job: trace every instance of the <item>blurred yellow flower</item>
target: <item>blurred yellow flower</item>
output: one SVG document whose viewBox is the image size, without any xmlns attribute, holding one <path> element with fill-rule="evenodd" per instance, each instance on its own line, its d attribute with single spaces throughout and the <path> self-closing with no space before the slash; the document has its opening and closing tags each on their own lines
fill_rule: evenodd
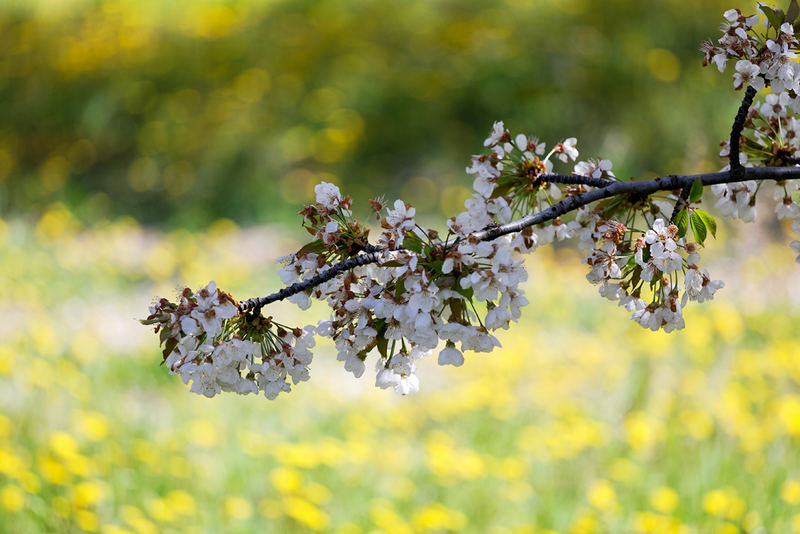
<svg viewBox="0 0 800 534">
<path fill-rule="evenodd" d="M 371 519 L 377 527 L 389 534 L 412 534 L 413 530 L 406 522 L 404 518 L 395 511 L 392 504 L 388 501 L 381 499 L 373 499 L 370 503 L 369 507 Z"/>
<path fill-rule="evenodd" d="M 279 467 L 272 470 L 269 475 L 269 479 L 275 489 L 284 494 L 294 493 L 299 491 L 301 484 L 301 477 L 300 473 L 292 469 Z"/>
<path fill-rule="evenodd" d="M 165 501 L 168 505 L 177 515 L 188 516 L 195 514 L 196 510 L 196 506 L 195 501 L 191 494 L 183 490 L 173 490 L 167 494 Z"/>
<path fill-rule="evenodd" d="M 733 488 L 720 489 L 713 490 L 705 494 L 702 503 L 704 511 L 709 514 L 733 520 L 741 519 L 747 509 L 745 501 L 741 499 Z"/>
<path fill-rule="evenodd" d="M 590 504 L 596 509 L 603 512 L 615 511 L 619 506 L 614 488 L 611 483 L 605 480 L 601 480 L 592 484 L 588 490 L 588 499 Z"/>
<path fill-rule="evenodd" d="M 95 505 L 105 498 L 107 490 L 102 484 L 95 481 L 85 481 L 74 485 L 72 489 L 73 493 L 73 502 L 79 507 L 91 507 Z"/>
<path fill-rule="evenodd" d="M 187 429 L 188 436 L 192 443 L 205 448 L 213 448 L 219 443 L 219 434 L 216 426 L 211 421 L 204 419 L 198 419 L 191 422 Z"/>
<path fill-rule="evenodd" d="M 0 473 L 7 475 L 13 478 L 19 478 L 25 470 L 25 464 L 22 459 L 12 453 L 0 448 Z"/>
<path fill-rule="evenodd" d="M 78 452 L 79 448 L 75 439 L 69 434 L 60 431 L 52 434 L 50 440 L 50 447 L 54 452 L 63 458 L 69 458 L 74 457 Z"/>
<path fill-rule="evenodd" d="M 463 513 L 449 509 L 440 503 L 431 503 L 431 504 L 420 507 L 415 510 L 412 516 L 412 522 L 415 532 L 421 532 L 433 530 L 442 530 L 461 531 L 467 526 L 467 520 Z"/>
<path fill-rule="evenodd" d="M 249 519 L 252 515 L 252 506 L 248 500 L 240 496 L 232 496 L 225 499 L 224 506 L 226 516 L 238 520 L 244 520 Z"/>
<path fill-rule="evenodd" d="M 578 518 L 574 520 L 568 531 L 569 534 L 595 534 L 598 530 L 599 525 L 596 517 L 590 512 L 583 512 Z"/>
<path fill-rule="evenodd" d="M 80 529 L 89 532 L 97 532 L 99 529 L 99 519 L 96 513 L 92 512 L 93 511 L 79 509 L 75 511 L 74 516 L 75 522 Z"/>
<path fill-rule="evenodd" d="M 329 516 L 322 510 L 302 498 L 296 497 L 286 497 L 283 501 L 283 507 L 285 514 L 304 526 L 316 531 L 325 530 L 330 522 Z"/>
<path fill-rule="evenodd" d="M 80 415 L 78 423 L 78 427 L 83 436 L 90 441 L 99 441 L 105 439 L 108 433 L 108 419 L 103 415 L 96 412 L 88 412 Z"/>
<path fill-rule="evenodd" d="M 780 398 L 778 412 L 779 417 L 789 435 L 796 436 L 800 435 L 800 395 L 787 395 Z"/>
<path fill-rule="evenodd" d="M 625 484 L 634 484 L 639 480 L 641 471 L 639 467 L 632 461 L 626 458 L 615 458 L 609 467 L 609 474 L 610 478 L 617 482 Z"/>
<path fill-rule="evenodd" d="M 14 363 L 14 354 L 9 347 L 0 346 L 0 375 L 10 376 L 12 372 Z M 2 426 L 0 423 L 0 435 L 2 435 Z"/>
<path fill-rule="evenodd" d="M 38 463 L 40 470 L 44 479 L 53 484 L 64 485 L 70 480 L 70 474 L 64 466 L 50 457 L 41 457 Z"/>
<path fill-rule="evenodd" d="M 662 421 L 642 411 L 629 414 L 626 418 L 624 423 L 626 435 L 630 446 L 636 451 L 642 451 L 646 450 L 660 442 L 663 438 L 664 432 L 664 425 Z"/>
<path fill-rule="evenodd" d="M 309 501 L 316 505 L 323 505 L 330 501 L 332 497 L 331 491 L 325 486 L 321 484 L 313 482 L 311 482 L 304 485 L 300 493 L 306 497 Z"/>
<path fill-rule="evenodd" d="M 175 511 L 164 498 L 153 498 L 147 500 L 145 504 L 148 514 L 157 521 L 162 522 L 171 522 L 176 520 L 177 516 Z"/>
<path fill-rule="evenodd" d="M 123 505 L 120 509 L 120 516 L 124 522 L 130 526 L 134 531 L 140 534 L 156 534 L 158 531 L 155 525 L 145 517 L 142 511 L 137 507 L 130 505 Z"/>
<path fill-rule="evenodd" d="M 800 504 L 800 481 L 791 478 L 784 483 L 781 489 L 781 498 L 786 502 L 792 505 Z"/>
<path fill-rule="evenodd" d="M 14 512 L 21 510 L 25 505 L 25 494 L 19 487 L 11 485 L 5 485 L 0 492 L 0 503 L 7 511 Z"/>
<path fill-rule="evenodd" d="M 679 497 L 677 492 L 671 488 L 666 486 L 660 486 L 652 491 L 650 497 L 651 506 L 656 510 L 665 514 L 671 514 L 677 508 L 679 501 Z"/>
</svg>

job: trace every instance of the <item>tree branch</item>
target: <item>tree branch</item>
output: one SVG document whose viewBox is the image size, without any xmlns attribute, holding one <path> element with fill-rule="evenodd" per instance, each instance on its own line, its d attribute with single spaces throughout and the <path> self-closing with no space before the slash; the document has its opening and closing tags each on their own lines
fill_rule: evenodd
<svg viewBox="0 0 800 534">
<path fill-rule="evenodd" d="M 537 177 L 537 181 L 541 182 L 562 184 L 569 185 L 584 185 L 601 188 L 605 187 L 614 182 L 610 180 L 602 178 L 594 178 L 586 176 L 578 175 L 543 174 Z"/>
<path fill-rule="evenodd" d="M 254 298 L 244 301 L 239 304 L 239 310 L 244 311 L 250 309 L 258 310 L 262 307 L 276 301 L 282 300 L 291 296 L 320 285 L 341 273 L 368 264 L 378 262 L 378 252 L 369 252 L 371 253 L 360 254 L 334 265 L 323 273 L 319 274 L 308 280 L 296 283 L 266 297 Z M 384 250 L 379 247 L 370 246 L 371 248 L 379 250 Z"/>
<path fill-rule="evenodd" d="M 730 140 L 729 163 L 731 171 L 735 174 L 741 173 L 742 166 L 739 159 L 740 149 L 740 140 L 746 118 L 755 96 L 757 92 L 754 87 L 748 86 L 732 126 Z"/>
<path fill-rule="evenodd" d="M 615 182 L 607 187 L 586 192 L 564 200 L 540 212 L 507 224 L 486 229 L 472 234 L 470 238 L 480 241 L 491 240 L 506 234 L 518 232 L 527 227 L 548 221 L 593 202 L 614 196 L 633 193 L 640 194 L 649 194 L 659 191 L 675 190 L 690 186 L 699 178 L 705 186 L 726 183 L 735 183 L 750 180 L 783 180 L 800 178 L 800 167 L 762 167 L 760 168 L 743 168 L 740 176 L 736 176 L 733 171 L 725 171 L 714 173 L 681 176 L 671 175 L 647 181 Z"/>
<path fill-rule="evenodd" d="M 743 168 L 736 170 L 694 175 L 671 175 L 645 181 L 610 182 L 602 179 L 605 187 L 589 191 L 566 199 L 540 212 L 510 223 L 485 229 L 471 234 L 470 240 L 488 241 L 507 234 L 519 232 L 528 227 L 551 220 L 591 203 L 618 195 L 635 194 L 645 195 L 660 191 L 670 191 L 678 189 L 689 188 L 699 177 L 704 186 L 727 183 L 735 183 L 750 180 L 772 180 L 777 181 L 800 178 L 800 167 L 771 167 Z M 334 265 L 324 272 L 305 281 L 296 283 L 265 297 L 253 298 L 240 303 L 238 308 L 242 311 L 253 309 L 257 311 L 264 306 L 310 289 L 330 280 L 339 274 L 357 267 L 377 262 L 382 248 L 372 245 L 365 247 L 369 252 L 358 255 Z M 575 176 L 562 176 L 560 178 L 580 180 L 596 180 L 587 177 Z"/>
</svg>

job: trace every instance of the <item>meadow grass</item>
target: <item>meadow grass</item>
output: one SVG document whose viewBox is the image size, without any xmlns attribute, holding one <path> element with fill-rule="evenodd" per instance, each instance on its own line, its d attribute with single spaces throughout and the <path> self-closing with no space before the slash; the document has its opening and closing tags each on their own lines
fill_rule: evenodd
<svg viewBox="0 0 800 534">
<path fill-rule="evenodd" d="M 528 306 L 519 324 L 499 337 L 504 347 L 489 355 L 468 354 L 463 368 L 438 368 L 433 357 L 420 365 L 421 393 L 407 398 L 373 388 L 371 376 L 356 380 L 337 363 L 330 343 L 317 346 L 311 381 L 275 401 L 253 396 L 198 397 L 161 367 L 156 337 L 137 323 L 154 294 L 172 295 L 180 281 L 196 287 L 212 279 L 241 298 L 267 293 L 279 284 L 271 261 L 294 245 L 275 238 L 275 229 L 241 229 L 223 220 L 204 233 L 154 233 L 127 219 L 89 229 L 80 228 L 65 209 L 53 209 L 35 224 L 13 221 L 0 222 L 0 439 L 0 531 L 7 533 L 56 532 L 333 532 L 344 533 L 481 532 L 519 534 L 800 532 L 800 373 L 796 268 L 786 244 L 763 246 L 753 260 L 718 262 L 729 284 L 713 303 L 688 307 L 686 330 L 668 335 L 641 330 L 613 303 L 602 300 L 584 280 L 585 268 L 574 251 L 541 249 L 529 258 Z M 322 307 L 304 313 L 281 303 L 272 310 L 290 324 L 308 324 L 325 317 Z"/>
</svg>

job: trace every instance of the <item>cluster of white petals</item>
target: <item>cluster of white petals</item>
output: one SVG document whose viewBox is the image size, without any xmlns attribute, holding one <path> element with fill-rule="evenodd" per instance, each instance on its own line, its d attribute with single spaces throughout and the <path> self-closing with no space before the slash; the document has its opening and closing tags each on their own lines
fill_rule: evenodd
<svg viewBox="0 0 800 534">
<path fill-rule="evenodd" d="M 755 181 L 749 180 L 749 181 L 727 184 L 716 184 L 711 186 L 712 193 L 718 198 L 715 207 L 720 210 L 721 214 L 733 218 L 739 218 L 746 222 L 753 222 L 756 218 L 755 194 L 757 185 Z"/>
<path fill-rule="evenodd" d="M 331 338 L 345 370 L 360 378 L 365 372 L 370 354 L 374 356 L 375 386 L 406 395 L 418 391 L 417 362 L 436 352 L 438 365 L 463 366 L 466 352 L 490 352 L 501 345 L 494 333 L 518 320 L 527 301 L 521 286 L 528 276 L 522 256 L 552 242 L 575 238 L 586 253 L 587 281 L 598 286 L 600 295 L 626 310 L 634 322 L 647 329 L 669 332 L 685 328 L 683 312 L 688 303 L 710 301 L 724 284 L 701 269 L 699 251 L 709 233 L 715 236 L 717 223 L 701 207 L 704 180 L 699 179 L 681 194 L 611 196 L 608 189 L 602 203 L 587 204 L 587 190 L 616 182 L 611 161 L 602 157 L 578 162 L 577 138 L 569 137 L 548 148 L 536 137 L 508 132 L 503 122 L 495 122 L 484 143 L 485 153 L 474 155 L 466 170 L 474 190 L 463 211 L 447 221 L 447 237 L 417 224 L 415 208 L 399 199 L 389 206 L 381 199 L 369 200 L 381 227 L 374 245 L 367 239 L 371 230 L 351 217 L 350 200 L 334 184 L 323 182 L 314 187 L 316 203 L 303 208 L 303 225 L 314 240 L 283 259 L 279 275 L 284 285 L 300 284 L 284 294 L 248 302 L 251 312 L 240 312 L 234 299 L 211 284 L 194 293 L 186 287 L 176 304 L 161 298 L 143 324 L 154 325 L 164 347 L 164 364 L 171 374 L 178 374 L 194 393 L 210 397 L 222 392 L 259 393 L 272 400 L 308 378 L 315 335 Z M 744 16 L 739 9 L 726 10 L 719 42 L 703 42 L 704 62 L 724 71 L 729 61 L 734 62 L 733 87 L 772 90 L 749 110 L 742 124 L 739 163 L 744 166 L 796 166 L 800 156 L 800 58 L 792 18 L 797 18 L 797 3 L 786 13 L 760 7 L 767 31 L 759 32 L 760 15 Z M 710 186 L 721 215 L 748 222 L 756 220 L 756 198 L 762 183 L 731 174 L 733 181 Z M 284 327 L 250 305 L 282 298 L 290 292 L 289 300 L 305 311 L 315 298 L 332 308 L 328 319 L 302 329 Z M 793 232 L 800 234 L 800 180 L 783 180 L 773 188 L 777 219 L 790 219 Z M 553 173 L 555 165 L 573 164 L 571 177 Z M 729 157 L 731 141 L 724 141 L 720 156 Z M 522 224 L 506 225 L 514 219 L 538 215 Z M 800 264 L 800 242 L 790 243 Z M 543 214 L 565 198 L 567 202 Z"/>
<path fill-rule="evenodd" d="M 291 391 L 288 378 L 295 384 L 308 379 L 312 354 L 308 349 L 314 345 L 313 326 L 302 330 L 287 330 L 280 327 L 270 343 L 271 350 L 267 351 L 264 343 L 239 337 L 231 320 L 239 316 L 237 308 L 230 297 L 216 288 L 214 281 L 193 294 L 188 288 L 183 291 L 178 305 L 162 299 L 150 308 L 150 316 L 142 323 L 154 324 L 167 344 L 164 363 L 171 374 L 179 374 L 185 384 L 191 383 L 190 391 L 210 398 L 222 392 L 245 394 L 263 392 L 268 399 L 273 399 L 282 391 Z M 249 325 L 251 330 L 258 325 Z"/>
<path fill-rule="evenodd" d="M 800 88 L 800 69 L 794 60 L 798 57 L 795 51 L 798 45 L 792 23 L 785 22 L 773 30 L 777 35 L 770 37 L 769 21 L 765 20 L 767 31 L 762 35 L 756 30 L 761 17 L 757 14 L 746 16 L 737 9 L 730 9 L 724 13 L 725 22 L 722 27 L 722 35 L 715 45 L 708 41 L 703 41 L 704 64 L 713 64 L 723 73 L 729 60 L 736 60 L 733 78 L 733 85 L 736 90 L 751 86 L 757 90 L 762 89 L 769 84 L 775 94 Z"/>
</svg>

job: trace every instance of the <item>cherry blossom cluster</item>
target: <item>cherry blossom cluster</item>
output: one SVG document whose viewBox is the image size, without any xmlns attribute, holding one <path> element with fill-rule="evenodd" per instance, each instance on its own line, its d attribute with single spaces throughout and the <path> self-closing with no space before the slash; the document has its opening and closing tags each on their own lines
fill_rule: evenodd
<svg viewBox="0 0 800 534">
<path fill-rule="evenodd" d="M 705 62 L 724 70 L 729 59 L 736 59 L 734 87 L 749 87 L 729 141 L 722 143 L 721 155 L 734 162 L 715 175 L 673 176 L 642 182 L 617 180 L 607 158 L 579 160 L 576 137 L 566 138 L 549 148 L 536 137 L 511 133 L 502 122 L 495 122 L 480 154 L 474 155 L 466 170 L 474 189 L 462 212 L 449 219 L 443 229 L 425 229 L 417 223 L 415 207 L 403 201 L 369 200 L 379 234 L 370 242 L 370 228 L 354 217 L 350 200 L 334 184 L 323 182 L 315 187 L 315 202 L 300 210 L 310 242 L 281 259 L 280 279 L 287 287 L 274 295 L 239 303 L 212 283 L 195 293 L 186 287 L 175 304 L 163 298 L 152 306 L 144 324 L 154 325 L 163 346 L 164 364 L 196 393 L 211 397 L 225 390 L 243 394 L 261 392 L 270 400 L 308 378 L 315 335 L 331 338 L 345 370 L 359 378 L 373 364 L 376 385 L 405 395 L 418 391 L 417 362 L 436 352 L 439 365 L 462 366 L 465 352 L 489 352 L 501 345 L 494 334 L 518 320 L 527 300 L 520 286 L 527 278 L 522 256 L 552 242 L 573 239 L 586 251 L 587 281 L 598 286 L 601 297 L 619 303 L 642 328 L 671 332 L 685 327 L 683 311 L 689 303 L 710 301 L 724 284 L 700 267 L 700 253 L 709 234 L 716 236 L 717 222 L 703 207 L 704 187 L 710 184 L 714 209 L 724 216 L 749 222 L 756 219 L 756 197 L 766 177 L 775 182 L 776 217 L 791 219 L 793 232 L 800 234 L 800 183 L 789 169 L 758 173 L 764 168 L 796 165 L 800 154 L 800 72 L 794 26 L 800 11 L 796 0 L 784 11 L 759 6 L 766 20 L 761 31 L 759 15 L 745 16 L 735 8 L 724 13 L 723 34 L 716 45 L 704 41 Z M 314 300 L 326 303 L 331 309 L 329 318 L 302 329 L 287 327 L 261 314 L 262 306 L 285 297 L 306 311 Z M 768 87 L 773 91 L 747 111 L 756 91 Z M 791 243 L 800 264 L 800 240 Z"/>
<path fill-rule="evenodd" d="M 448 236 L 442 241 L 437 232 L 421 228 L 415 221 L 415 209 L 399 199 L 382 213 L 384 203 L 374 200 L 370 204 L 381 215 L 377 262 L 359 267 L 307 290 L 306 297 L 326 301 L 332 310 L 331 319 L 318 323 L 317 334 L 332 338 L 346 370 L 359 377 L 365 372 L 368 352 L 376 350 L 376 386 L 383 388 L 393 387 L 400 394 L 414 393 L 419 387 L 415 362 L 429 355 L 441 344 L 437 362 L 443 365 L 462 365 L 464 351 L 488 352 L 500 344 L 490 332 L 506 327 L 520 316 L 520 308 L 527 303 L 518 285 L 527 278 L 520 261 L 513 256 L 514 246 L 510 237 L 504 237 L 489 242 L 470 240 L 469 233 L 485 226 L 510 221 L 510 213 L 506 200 L 477 194 L 466 202 L 467 211 L 450 220 Z M 310 279 L 325 272 L 330 265 L 320 261 L 319 244 L 312 244 L 281 260 L 286 264 L 280 273 L 285 284 Z M 323 182 L 316 187 L 317 203 L 303 212 L 322 213 L 336 209 L 342 197 L 336 186 Z M 372 250 L 365 241 L 354 248 Z"/>
<path fill-rule="evenodd" d="M 762 32 L 757 28 L 761 19 L 759 15 L 744 16 L 739 10 L 732 9 L 724 12 L 723 34 L 716 47 L 707 41 L 703 43 L 705 65 L 713 62 L 723 73 L 728 58 L 737 58 L 733 83 L 736 90 L 748 85 L 757 90 L 769 88 L 771 93 L 766 95 L 763 101 L 756 101 L 747 114 L 740 143 L 739 163 L 745 166 L 782 166 L 795 163 L 800 154 L 800 121 L 797 116 L 800 111 L 800 65 L 798 51 L 800 44 L 794 32 L 800 28 L 800 7 L 797 0 L 791 0 L 787 10 L 775 9 L 759 4 L 757 9 L 764 16 Z M 715 206 L 722 215 L 752 223 L 756 218 L 756 195 L 761 185 L 752 179 L 744 182 L 712 185 L 711 189 L 717 200 Z M 774 191 L 776 217 L 792 219 L 795 232 L 800 224 L 800 207 L 796 201 L 797 179 L 777 182 Z M 730 153 L 730 139 L 721 143 L 720 156 L 727 158 Z M 800 244 L 793 242 L 792 247 L 800 251 Z"/>
<path fill-rule="evenodd" d="M 230 295 L 217 289 L 214 281 L 195 293 L 185 287 L 176 304 L 162 298 L 150 308 L 150 315 L 141 323 L 154 326 L 163 346 L 163 363 L 171 374 L 179 374 L 185 384 L 191 383 L 190 391 L 211 398 L 222 391 L 242 394 L 262 392 L 269 399 L 275 399 L 280 392 L 292 390 L 288 379 L 294 384 L 308 380 L 312 354 L 308 349 L 314 345 L 313 329 L 289 329 L 259 315 L 239 313 L 236 303 Z"/>
<path fill-rule="evenodd" d="M 716 45 L 707 40 L 702 43 L 704 54 L 704 65 L 715 64 L 721 73 L 725 71 L 729 59 L 736 61 L 733 82 L 734 88 L 738 90 L 750 85 L 759 91 L 769 84 L 775 94 L 790 90 L 793 94 L 793 106 L 798 107 L 797 96 L 800 85 L 800 65 L 796 62 L 798 41 L 795 35 L 795 22 L 800 12 L 796 0 L 792 0 L 790 7 L 786 12 L 759 5 L 758 9 L 765 17 L 763 31 L 759 29 L 760 14 L 745 16 L 739 9 L 729 9 L 724 14 L 725 21 L 722 26 L 722 35 Z"/>
</svg>

